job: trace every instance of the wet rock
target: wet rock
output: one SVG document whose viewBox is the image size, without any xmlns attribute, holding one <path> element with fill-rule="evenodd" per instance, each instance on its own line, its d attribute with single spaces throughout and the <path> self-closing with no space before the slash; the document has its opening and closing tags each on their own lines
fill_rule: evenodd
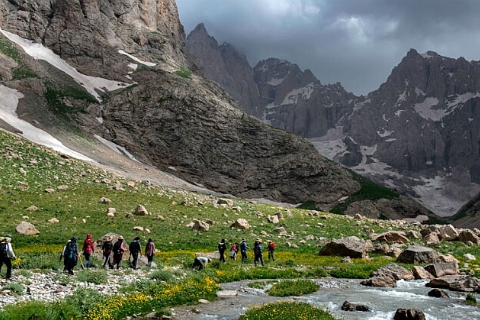
<svg viewBox="0 0 480 320">
<path fill-rule="evenodd" d="M 445 291 L 435 288 L 428 292 L 428 296 L 439 298 L 449 298 L 449 296 Z"/>
<path fill-rule="evenodd" d="M 478 292 L 480 285 L 480 280 L 474 277 L 467 275 L 449 275 L 439 278 L 433 279 L 426 285 L 433 288 L 439 288 L 448 289 L 453 291 L 472 292 Z"/>
<path fill-rule="evenodd" d="M 222 290 L 217 292 L 217 297 L 222 298 L 227 298 L 231 297 L 238 296 L 238 291 L 234 290 Z"/>
<path fill-rule="evenodd" d="M 365 312 L 370 311 L 369 307 L 365 305 L 357 304 L 350 303 L 349 301 L 345 301 L 342 305 L 341 310 L 348 311 L 360 311 Z"/>
<path fill-rule="evenodd" d="M 394 278 L 390 277 L 375 277 L 373 278 L 367 279 L 360 282 L 360 284 L 365 285 L 363 286 L 380 287 L 390 287 L 395 288 L 396 286 L 396 281 Z"/>
<path fill-rule="evenodd" d="M 397 309 L 393 319 L 396 320 L 426 320 L 425 316 L 423 312 L 415 309 L 406 309 L 400 308 L 402 309 Z"/>
</svg>

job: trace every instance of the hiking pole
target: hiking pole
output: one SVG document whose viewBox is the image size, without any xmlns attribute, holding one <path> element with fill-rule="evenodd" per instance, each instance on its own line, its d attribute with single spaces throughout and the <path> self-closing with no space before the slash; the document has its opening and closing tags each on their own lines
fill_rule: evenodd
<svg viewBox="0 0 480 320">
<path fill-rule="evenodd" d="M 82 260 L 82 256 L 80 255 L 79 254 L 79 259 L 81 263 L 80 264 L 81 269 L 83 270 L 85 268 Z"/>
</svg>

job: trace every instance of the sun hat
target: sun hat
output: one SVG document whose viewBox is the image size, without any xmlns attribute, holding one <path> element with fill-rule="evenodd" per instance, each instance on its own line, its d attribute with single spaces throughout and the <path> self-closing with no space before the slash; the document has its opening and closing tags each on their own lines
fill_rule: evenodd
<svg viewBox="0 0 480 320">
<path fill-rule="evenodd" d="M 113 237 L 111 236 L 107 236 L 106 240 L 108 241 L 112 241 L 113 239 Z"/>
<path fill-rule="evenodd" d="M 123 236 L 119 236 L 118 239 L 119 240 L 123 240 L 125 238 Z"/>
</svg>

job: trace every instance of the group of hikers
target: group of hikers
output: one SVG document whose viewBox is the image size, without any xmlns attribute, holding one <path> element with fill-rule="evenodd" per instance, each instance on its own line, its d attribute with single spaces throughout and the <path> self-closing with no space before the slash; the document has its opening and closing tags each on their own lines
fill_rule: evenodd
<svg viewBox="0 0 480 320">
<path fill-rule="evenodd" d="M 248 246 L 245 238 L 243 238 L 240 244 L 236 243 L 232 244 L 230 248 L 230 252 L 229 254 L 232 261 L 236 260 L 238 252 L 240 249 L 241 257 L 241 263 L 246 263 Z M 253 251 L 254 253 L 254 263 L 256 267 L 260 262 L 263 267 L 264 266 L 263 255 L 263 251 L 262 240 L 259 238 L 257 238 L 254 243 Z M 206 257 L 196 257 L 193 264 L 193 268 L 198 268 L 198 270 L 203 270 L 210 261 L 211 263 L 211 259 Z M 217 247 L 218 249 L 220 262 L 226 262 L 225 255 L 227 248 L 227 244 L 225 239 L 221 239 L 221 240 Z M 273 241 L 269 240 L 267 245 L 268 257 L 269 260 L 275 261 L 274 253 L 275 247 Z"/>
<path fill-rule="evenodd" d="M 119 269 L 125 252 L 129 250 L 130 254 L 129 260 L 131 268 L 137 269 L 138 258 L 142 250 L 139 236 L 135 237 L 130 243 L 127 249 L 125 239 L 120 235 L 114 244 L 112 236 L 108 236 L 103 241 L 101 247 L 104 260 L 102 267 L 106 269 L 107 265 L 111 269 L 115 268 Z M 91 267 L 91 255 L 94 254 L 96 247 L 91 234 L 87 234 L 80 254 L 78 247 L 77 240 L 75 236 L 68 240 L 61 253 L 60 260 L 64 259 L 64 271 L 72 275 L 74 274 L 74 269 L 83 254 L 85 262 L 81 262 L 82 269 Z M 11 260 L 16 258 L 11 245 L 12 236 L 8 234 L 4 237 L 0 237 L 0 272 L 3 265 L 5 264 L 7 268 L 6 279 L 10 279 L 11 275 L 12 265 Z M 244 237 L 240 243 L 233 243 L 230 248 L 230 256 L 231 260 L 235 261 L 239 250 L 241 254 L 241 263 L 246 263 L 248 246 Z M 262 239 L 256 238 L 253 249 L 255 266 L 260 263 L 264 267 Z M 144 254 L 147 258 L 147 267 L 151 267 L 156 250 L 153 240 L 149 238 L 145 248 Z M 220 262 L 226 262 L 225 255 L 227 248 L 226 240 L 222 238 L 217 247 L 219 252 L 219 258 Z M 193 268 L 203 269 L 212 259 L 204 257 L 196 257 L 193 264 Z M 274 254 L 275 244 L 270 240 L 267 245 L 268 257 L 269 260 L 275 261 Z"/>
<path fill-rule="evenodd" d="M 107 264 L 110 269 L 119 268 L 123 259 L 123 254 L 127 251 L 131 252 L 129 257 L 130 265 L 133 269 L 137 269 L 138 258 L 141 253 L 140 237 L 135 237 L 126 248 L 126 243 L 123 236 L 119 236 L 116 242 L 114 244 L 112 235 L 103 240 L 101 247 L 104 260 L 102 267 L 106 268 Z M 74 268 L 78 263 L 78 259 L 81 257 L 78 249 L 77 239 L 75 236 L 70 239 L 64 247 L 59 259 L 64 259 L 64 271 L 65 271 L 72 275 L 74 274 Z M 89 268 L 91 265 L 90 257 L 95 251 L 95 246 L 91 234 L 87 234 L 87 236 L 83 243 L 81 254 L 84 256 L 85 261 L 81 263 L 81 268 Z M 147 266 L 151 267 L 156 250 L 153 240 L 149 238 L 145 248 L 144 254 L 147 258 Z"/>
</svg>

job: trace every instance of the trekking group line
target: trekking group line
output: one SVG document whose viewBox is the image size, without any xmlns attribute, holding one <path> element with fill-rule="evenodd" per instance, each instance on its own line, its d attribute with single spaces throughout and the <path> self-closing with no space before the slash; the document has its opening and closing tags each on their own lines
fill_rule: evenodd
<svg viewBox="0 0 480 320">
<path fill-rule="evenodd" d="M 244 237 L 240 243 L 240 245 L 236 242 L 231 245 L 229 254 L 231 261 L 236 261 L 239 249 L 241 256 L 241 262 L 242 264 L 246 263 L 247 259 L 247 251 L 249 247 Z M 263 255 L 263 251 L 262 240 L 259 238 L 257 238 L 254 243 L 253 251 L 254 253 L 254 265 L 260 264 L 264 267 Z M 200 270 L 204 269 L 212 260 L 209 258 L 201 256 L 194 258 L 193 268 Z M 222 238 L 217 247 L 219 254 L 219 261 L 226 263 L 225 254 L 227 247 L 226 239 Z M 273 241 L 269 240 L 267 245 L 268 259 L 269 260 L 275 261 L 274 253 L 275 247 Z"/>
<path fill-rule="evenodd" d="M 113 236 L 107 236 L 101 246 L 103 261 L 102 268 L 116 269 L 120 269 L 124 253 L 129 250 L 130 254 L 129 260 L 131 269 L 137 269 L 138 258 L 142 251 L 140 240 L 140 237 L 136 236 L 127 248 L 126 242 L 123 236 L 119 236 L 117 240 L 113 243 Z M 61 253 L 60 260 L 64 259 L 64 272 L 73 275 L 74 273 L 74 269 L 83 254 L 85 261 L 80 263 L 81 268 L 91 268 L 91 263 L 90 259 L 95 250 L 95 246 L 91 234 L 87 234 L 86 239 L 84 240 L 81 252 L 79 251 L 76 237 L 74 236 L 68 240 Z M 156 250 L 153 240 L 149 238 L 145 248 L 144 254 L 147 259 L 147 267 L 151 267 Z"/>
<path fill-rule="evenodd" d="M 131 268 L 137 269 L 138 258 L 142 251 L 141 240 L 137 235 L 127 247 L 123 236 L 119 236 L 114 244 L 112 236 L 107 236 L 101 246 L 103 261 L 102 268 L 119 269 L 123 260 L 123 254 L 127 251 L 131 252 L 129 259 Z M 91 234 L 87 234 L 86 238 L 83 242 L 83 246 L 80 252 L 78 248 L 77 238 L 74 236 L 67 241 L 60 255 L 60 260 L 64 259 L 64 271 L 71 275 L 74 275 L 74 270 L 83 254 L 84 260 L 80 264 L 82 269 L 91 267 L 91 255 L 95 253 L 95 245 Z M 0 237 L 0 272 L 3 265 L 7 266 L 6 280 L 11 278 L 12 265 L 11 260 L 17 259 L 11 246 L 12 236 L 8 234 L 4 237 Z M 248 246 L 245 237 L 239 244 L 235 242 L 231 245 L 229 253 L 230 259 L 234 262 L 237 258 L 238 251 L 240 251 L 242 264 L 246 263 Z M 258 263 L 264 266 L 262 240 L 258 237 L 254 243 L 253 250 L 255 267 Z M 156 250 L 153 240 L 149 238 L 145 247 L 144 254 L 147 259 L 147 267 L 151 267 Z M 227 244 L 225 239 L 221 239 L 217 246 L 220 262 L 226 262 L 225 255 L 227 248 Z M 193 264 L 193 268 L 204 269 L 212 260 L 206 257 L 196 257 Z M 269 260 L 275 261 L 274 253 L 275 245 L 270 239 L 267 246 L 268 256 Z"/>
</svg>

